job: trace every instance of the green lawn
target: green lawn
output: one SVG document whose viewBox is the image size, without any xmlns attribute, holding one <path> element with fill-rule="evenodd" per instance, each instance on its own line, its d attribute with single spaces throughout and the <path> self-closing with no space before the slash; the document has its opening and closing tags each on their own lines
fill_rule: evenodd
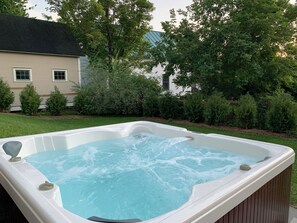
<svg viewBox="0 0 297 223">
<path fill-rule="evenodd" d="M 0 138 L 15 136 L 26 135 L 58 131 L 88 127 L 119 123 L 142 120 L 140 118 L 134 117 L 94 117 L 76 116 L 73 118 L 69 118 L 69 116 L 57 117 L 38 116 L 33 117 L 15 114 L 6 114 L 0 113 Z"/>
<path fill-rule="evenodd" d="M 139 117 L 95 117 L 75 116 L 77 117 L 69 116 L 65 116 L 57 118 L 49 118 L 45 116 L 38 116 L 32 117 L 15 114 L 0 114 L 0 138 L 41 133 L 65 130 L 111 124 L 143 120 Z M 173 122 L 162 121 L 165 123 L 186 128 L 192 131 L 204 133 L 215 133 L 239 137 L 256 140 L 280 144 L 288 146 L 294 149 L 295 153 L 297 152 L 297 139 L 277 136 L 271 136 L 248 133 L 229 130 L 225 130 L 209 127 L 203 127 L 190 124 L 180 124 Z M 293 207 L 297 207 L 297 165 L 295 161 L 293 168 L 291 198 L 291 204 Z"/>
</svg>

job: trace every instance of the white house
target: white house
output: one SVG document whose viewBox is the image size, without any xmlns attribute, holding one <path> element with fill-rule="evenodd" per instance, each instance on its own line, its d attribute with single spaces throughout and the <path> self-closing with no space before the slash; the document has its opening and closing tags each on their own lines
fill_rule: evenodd
<svg viewBox="0 0 297 223">
<path fill-rule="evenodd" d="M 178 86 L 174 83 L 174 80 L 178 74 L 172 75 L 168 77 L 165 73 L 164 68 L 163 68 L 160 63 L 159 65 L 155 66 L 150 73 L 145 73 L 145 76 L 150 77 L 157 78 L 159 81 L 164 90 L 170 91 L 172 93 L 176 95 L 183 95 L 186 93 L 191 91 L 191 88 L 185 88 Z M 146 34 L 144 38 L 154 47 L 158 47 L 156 45 L 162 41 L 162 32 L 155 31 L 151 31 Z"/>
</svg>

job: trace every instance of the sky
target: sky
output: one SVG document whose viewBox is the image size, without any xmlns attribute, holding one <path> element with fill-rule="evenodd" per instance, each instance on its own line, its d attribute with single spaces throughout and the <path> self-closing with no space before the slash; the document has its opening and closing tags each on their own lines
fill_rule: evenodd
<svg viewBox="0 0 297 223">
<path fill-rule="evenodd" d="M 155 9 L 153 13 L 153 18 L 151 22 L 151 26 L 153 27 L 153 30 L 160 31 L 162 31 L 161 22 L 170 20 L 170 15 L 169 10 L 173 8 L 176 9 L 185 9 L 185 7 L 191 4 L 193 0 L 150 0 L 154 5 Z M 29 11 L 30 18 L 31 17 L 35 17 L 39 19 L 45 19 L 42 17 L 42 13 L 49 15 L 53 15 L 52 16 L 54 20 L 57 18 L 57 15 L 52 14 L 48 11 L 46 11 L 46 7 L 48 7 L 45 0 L 29 0 L 28 2 L 28 6 L 33 6 L 35 5 L 34 9 Z"/>
<path fill-rule="evenodd" d="M 153 18 L 151 22 L 151 25 L 155 31 L 162 31 L 161 21 L 162 22 L 171 20 L 170 19 L 170 15 L 169 10 L 174 8 L 175 9 L 185 9 L 185 7 L 191 4 L 193 0 L 150 0 L 154 5 L 155 9 L 153 13 Z M 29 0 L 28 2 L 28 6 L 33 6 L 35 5 L 34 9 L 29 11 L 30 18 L 31 17 L 35 17 L 39 19 L 44 19 L 42 15 L 42 13 L 44 13 L 52 16 L 55 21 L 58 15 L 52 14 L 48 11 L 45 10 L 48 6 L 45 0 Z M 295 0 L 290 0 L 291 3 L 295 3 Z"/>
</svg>

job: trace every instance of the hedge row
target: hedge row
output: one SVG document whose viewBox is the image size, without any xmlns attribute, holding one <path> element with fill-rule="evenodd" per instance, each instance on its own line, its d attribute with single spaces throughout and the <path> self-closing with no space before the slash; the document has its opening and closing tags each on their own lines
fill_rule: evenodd
<svg viewBox="0 0 297 223">
<path fill-rule="evenodd" d="M 143 111 L 145 116 L 159 116 L 166 119 L 172 119 L 176 118 L 183 119 L 187 119 L 192 122 L 204 122 L 211 125 L 237 126 L 243 128 L 254 128 L 272 130 L 273 132 L 284 133 L 292 133 L 296 131 L 297 123 L 297 108 L 296 103 L 291 95 L 284 93 L 280 93 L 273 96 L 267 96 L 259 98 L 257 101 L 249 94 L 241 96 L 239 100 L 230 102 L 225 99 L 221 93 L 216 92 L 207 98 L 205 98 L 199 93 L 188 94 L 184 97 L 177 97 L 168 93 L 160 97 L 149 97 L 144 99 L 143 106 Z"/>
<path fill-rule="evenodd" d="M 281 133 L 292 133 L 296 131 L 297 125 L 297 107 L 296 103 L 291 95 L 284 93 L 279 93 L 273 96 L 267 96 L 261 97 L 256 100 L 249 94 L 241 96 L 239 100 L 234 102 L 227 101 L 220 92 L 215 92 L 207 98 L 198 92 L 179 97 L 166 93 L 160 96 L 160 89 L 156 81 L 139 76 L 128 75 L 128 71 L 118 70 L 114 75 L 99 75 L 101 80 L 93 81 L 85 87 L 78 89 L 77 94 L 74 100 L 74 107 L 80 114 L 113 115 L 140 115 L 156 117 L 161 117 L 167 119 L 187 119 L 192 122 L 204 122 L 210 125 L 214 125 L 237 126 L 243 128 L 251 128 L 266 129 Z M 32 84 L 28 84 L 20 94 L 20 99 L 22 112 L 28 115 L 33 115 L 37 113 L 41 102 L 41 98 Z M 50 95 L 46 102 L 46 109 L 53 115 L 59 115 L 66 107 L 67 99 L 56 86 L 55 89 Z M 8 111 L 14 99 L 14 95 L 10 90 L 8 84 L 0 79 L 0 111 Z"/>
</svg>

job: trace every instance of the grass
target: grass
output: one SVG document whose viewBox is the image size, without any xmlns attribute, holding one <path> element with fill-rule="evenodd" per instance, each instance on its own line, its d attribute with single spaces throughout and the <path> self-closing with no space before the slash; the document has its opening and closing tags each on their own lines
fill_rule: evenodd
<svg viewBox="0 0 297 223">
<path fill-rule="evenodd" d="M 139 117 L 97 117 L 75 116 L 50 117 L 41 115 L 32 117 L 15 114 L 0 114 L 0 138 L 34 134 L 66 130 L 73 129 L 96 126 L 142 120 L 144 120 Z M 213 127 L 198 126 L 188 123 L 180 123 L 172 121 L 170 122 L 166 121 L 162 121 L 163 123 L 186 128 L 191 131 L 206 133 L 215 133 L 250 139 L 279 144 L 291 147 L 297 153 L 297 139 L 279 136 L 262 135 L 231 130 L 221 129 Z M 292 181 L 291 188 L 291 206 L 297 208 L 297 164 L 296 161 L 293 165 Z"/>
<path fill-rule="evenodd" d="M 33 117 L 15 114 L 5 114 L 1 113 L 0 116 L 0 138 L 11 137 L 15 136 L 28 135 L 42 133 L 58 131 L 73 129 L 89 127 L 96 126 L 120 123 L 140 120 L 140 118 L 134 117 L 96 117 L 74 116 L 70 116 L 54 117 L 53 118 L 46 116 L 35 116 Z"/>
</svg>

